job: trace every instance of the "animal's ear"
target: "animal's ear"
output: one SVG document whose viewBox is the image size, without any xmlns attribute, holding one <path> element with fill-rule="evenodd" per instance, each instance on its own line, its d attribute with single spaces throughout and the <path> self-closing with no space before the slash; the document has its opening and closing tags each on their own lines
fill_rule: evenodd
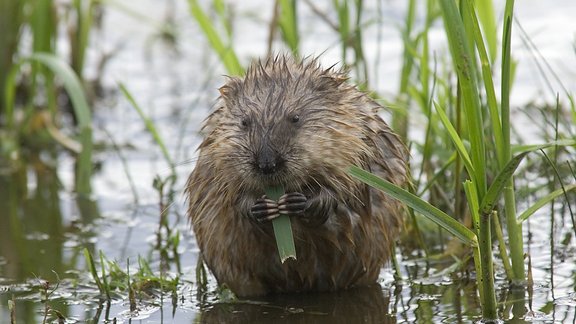
<svg viewBox="0 0 576 324">
<path fill-rule="evenodd" d="M 332 75 L 333 82 L 337 84 L 338 85 L 340 85 L 349 79 L 349 77 L 345 74 L 337 74 L 333 76 Z"/>
<path fill-rule="evenodd" d="M 336 75 L 331 75 L 322 77 L 316 86 L 316 90 L 319 91 L 323 91 L 337 88 L 342 84 L 348 79 L 348 76 L 344 74 L 334 74 Z"/>
<path fill-rule="evenodd" d="M 224 85 L 218 89 L 222 97 L 230 97 L 230 96 L 233 91 L 233 89 L 228 85 Z"/>
<path fill-rule="evenodd" d="M 234 78 L 230 77 L 227 83 L 218 89 L 220 93 L 220 94 L 224 99 L 228 99 L 233 98 L 237 96 L 241 86 L 241 82 L 238 78 Z"/>
</svg>

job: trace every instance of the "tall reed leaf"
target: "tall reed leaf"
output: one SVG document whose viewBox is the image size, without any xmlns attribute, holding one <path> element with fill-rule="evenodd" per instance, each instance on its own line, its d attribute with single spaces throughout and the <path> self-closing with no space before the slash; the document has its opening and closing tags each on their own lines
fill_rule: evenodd
<svg viewBox="0 0 576 324">
<path fill-rule="evenodd" d="M 213 24 L 212 21 L 201 8 L 197 0 L 188 0 L 191 13 L 200 26 L 210 44 L 219 56 L 227 71 L 232 75 L 241 75 L 244 71 L 232 47 L 225 45 Z"/>
<path fill-rule="evenodd" d="M 537 151 L 548 148 L 558 146 L 576 146 L 576 140 L 564 139 L 566 140 L 561 140 L 546 142 L 548 143 L 538 144 L 518 145 L 512 146 L 511 152 L 515 153 L 530 152 Z"/>
<path fill-rule="evenodd" d="M 494 7 L 493 0 L 489 0 L 475 1 L 466 0 L 468 3 L 473 2 L 482 26 L 483 34 L 483 38 L 485 39 L 488 46 L 490 58 L 492 61 L 496 59 L 497 49 L 498 51 L 497 26 L 495 16 L 495 12 Z"/>
<path fill-rule="evenodd" d="M 434 106 L 435 106 L 441 121 L 446 129 L 452 141 L 464 163 L 465 166 L 469 174 L 473 180 L 476 175 L 474 167 L 462 140 L 448 118 L 444 110 L 434 101 Z"/>
<path fill-rule="evenodd" d="M 486 182 L 487 174 L 485 142 L 483 116 L 477 82 L 477 75 L 473 52 L 469 46 L 473 46 L 474 36 L 470 41 L 464 25 L 474 28 L 470 21 L 471 14 L 465 14 L 469 7 L 463 6 L 464 15 L 462 16 L 466 23 L 462 19 L 454 0 L 440 0 L 445 29 L 448 39 L 453 64 L 458 76 L 459 88 L 471 145 L 471 159 L 476 174 L 470 177 L 474 179 L 472 183 L 476 188 L 474 199 L 483 201 L 487 189 Z M 496 300 L 494 285 L 492 253 L 492 246 L 490 216 L 481 214 L 478 220 L 479 255 L 475 260 L 481 262 L 481 271 L 478 275 L 481 283 L 482 313 L 485 320 L 493 321 L 497 319 Z"/>
<path fill-rule="evenodd" d="M 568 192 L 576 189 L 576 184 L 572 184 L 556 190 L 541 198 L 523 212 L 518 216 L 517 221 L 518 223 L 522 223 L 526 220 L 542 207 L 551 202 L 556 198 Z"/>
<path fill-rule="evenodd" d="M 506 184 L 508 183 L 522 160 L 529 152 L 525 152 L 516 156 L 510 160 L 508 162 L 502 169 L 493 181 L 489 188 L 480 205 L 480 210 L 483 215 L 487 215 L 493 210 L 496 203 Z"/>
<path fill-rule="evenodd" d="M 382 191 L 405 204 L 430 220 L 437 224 L 468 245 L 474 247 L 478 245 L 477 237 L 472 231 L 442 211 L 422 199 L 403 189 L 356 166 L 349 167 L 348 173 L 355 178 L 373 187 Z"/>
<path fill-rule="evenodd" d="M 90 272 L 102 296 L 106 296 L 107 301 L 111 301 L 110 290 L 107 284 L 103 283 L 102 280 L 105 280 L 104 266 L 102 262 L 103 279 L 101 280 L 97 272 L 95 263 L 93 258 L 91 254 L 86 247 L 83 252 Z M 103 256 L 100 252 L 100 259 L 103 263 Z"/>
<path fill-rule="evenodd" d="M 483 214 L 487 214 L 491 212 L 503 189 L 510 180 L 519 164 L 526 155 L 532 152 L 537 151 L 554 146 L 558 146 L 563 144 L 568 146 L 576 144 L 576 141 L 568 140 L 564 140 L 541 144 L 524 146 L 521 153 L 509 160 L 496 177 L 490 187 L 480 206 L 480 209 Z"/>
<path fill-rule="evenodd" d="M 10 127 L 13 122 L 12 116 L 8 116 L 10 107 L 5 107 L 6 101 L 5 95 L 6 84 L 8 77 L 8 73 L 12 65 L 15 54 L 18 50 L 18 45 L 20 41 L 21 29 L 24 22 L 24 14 L 22 9 L 28 1 L 0 0 L 0 74 L 0 118 L 3 118 Z"/>
<path fill-rule="evenodd" d="M 82 195 L 89 195 L 91 192 L 92 158 L 92 120 L 91 113 L 81 82 L 75 73 L 67 63 L 57 56 L 49 53 L 35 53 L 17 63 L 9 74 L 6 87 L 6 105 L 9 111 L 13 111 L 14 106 L 15 88 L 15 78 L 17 73 L 22 65 L 27 62 L 39 62 L 46 66 L 56 75 L 60 78 L 70 98 L 78 124 L 79 132 L 79 139 L 82 146 L 78 159 L 75 182 L 76 192 Z"/>
<path fill-rule="evenodd" d="M 296 7 L 297 5 L 297 0 L 279 0 L 280 9 L 279 24 L 284 40 L 294 55 L 298 57 L 299 47 L 299 38 Z"/>
<path fill-rule="evenodd" d="M 69 96 L 72 103 L 75 115 L 77 119 L 79 128 L 91 128 L 91 113 L 85 93 L 79 78 L 71 68 L 62 58 L 50 53 L 34 53 L 28 59 L 40 62 L 52 70 L 61 80 Z"/>
<path fill-rule="evenodd" d="M 454 67 L 457 73 L 461 91 L 471 145 L 471 159 L 475 169 L 476 174 L 475 178 L 478 189 L 478 193 L 482 198 L 486 190 L 486 182 L 485 177 L 486 173 L 485 152 L 485 141 L 483 129 L 484 126 L 477 84 L 476 72 L 472 61 L 474 57 L 468 43 L 465 32 L 464 26 L 454 0 L 440 0 L 445 29 L 448 37 L 449 45 Z"/>
<path fill-rule="evenodd" d="M 464 3 L 466 8 L 465 12 L 469 15 L 468 19 L 472 25 L 472 30 L 474 35 L 474 39 L 481 63 L 481 68 L 487 100 L 488 107 L 490 112 L 491 127 L 497 151 L 497 157 L 499 161 L 499 165 L 502 166 L 506 163 L 505 158 L 503 143 L 502 127 L 500 117 L 498 102 L 496 98 L 494 83 L 492 77 L 492 67 L 490 58 L 488 56 L 484 40 L 478 23 L 478 19 L 470 0 L 466 0 Z M 492 9 L 491 0 L 487 0 L 486 6 Z M 485 32 L 492 29 L 492 27 L 485 27 Z M 496 23 L 492 22 L 485 22 L 485 24 L 491 25 Z M 477 7 L 483 7 L 485 6 L 479 5 L 476 1 Z M 491 39 L 496 37 L 494 33 L 494 37 L 489 37 Z M 494 60 L 494 56 L 490 57 Z"/>
<path fill-rule="evenodd" d="M 72 67 L 76 72 L 80 78 L 82 78 L 86 53 L 88 46 L 90 32 L 93 24 L 93 13 L 96 0 L 73 0 L 73 7 L 75 12 L 76 24 L 74 34 L 70 36 L 71 57 Z"/>
<path fill-rule="evenodd" d="M 135 109 L 144 122 L 147 129 L 149 131 L 153 138 L 160 148 L 165 160 L 170 167 L 173 174 L 175 169 L 175 165 L 165 144 L 151 119 L 147 116 L 135 100 L 124 84 L 120 83 L 119 86 L 122 92 L 127 99 L 130 103 Z"/>
</svg>

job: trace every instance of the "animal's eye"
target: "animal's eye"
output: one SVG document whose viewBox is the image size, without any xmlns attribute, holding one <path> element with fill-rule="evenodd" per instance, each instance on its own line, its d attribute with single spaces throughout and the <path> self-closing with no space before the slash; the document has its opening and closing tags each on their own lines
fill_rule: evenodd
<svg viewBox="0 0 576 324">
<path fill-rule="evenodd" d="M 297 115 L 293 115 L 291 118 L 291 122 L 294 123 L 298 123 L 300 120 L 300 116 L 296 114 Z"/>
<path fill-rule="evenodd" d="M 243 119 L 242 117 L 241 124 L 242 128 L 246 128 L 250 126 L 250 122 L 249 118 L 245 117 Z"/>
</svg>

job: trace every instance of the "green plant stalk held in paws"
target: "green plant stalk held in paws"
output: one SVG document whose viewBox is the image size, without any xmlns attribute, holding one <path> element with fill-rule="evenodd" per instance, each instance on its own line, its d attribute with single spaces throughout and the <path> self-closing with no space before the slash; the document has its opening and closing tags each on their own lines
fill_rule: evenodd
<svg viewBox="0 0 576 324">
<path fill-rule="evenodd" d="M 283 263 L 290 258 L 297 259 L 292 230 L 290 217 L 287 215 L 280 215 L 280 216 L 272 220 L 273 227 L 279 255 L 281 262 Z M 280 186 L 272 187 L 265 190 L 267 197 L 276 201 L 284 194 L 284 189 Z"/>
</svg>

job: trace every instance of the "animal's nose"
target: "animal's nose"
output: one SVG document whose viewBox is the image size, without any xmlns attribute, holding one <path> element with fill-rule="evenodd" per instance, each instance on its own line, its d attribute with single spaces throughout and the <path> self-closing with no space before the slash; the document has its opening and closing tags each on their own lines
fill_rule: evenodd
<svg viewBox="0 0 576 324">
<path fill-rule="evenodd" d="M 264 145 L 260 151 L 257 158 L 257 165 L 258 169 L 261 173 L 265 175 L 269 175 L 277 172 L 279 168 L 281 168 L 284 163 L 284 160 L 278 152 L 268 145 Z"/>
<path fill-rule="evenodd" d="M 266 175 L 273 174 L 275 171 L 276 173 L 277 166 L 275 162 L 274 161 L 270 161 L 268 162 L 260 162 L 258 165 L 259 169 L 263 175 L 264 174 Z"/>
</svg>

